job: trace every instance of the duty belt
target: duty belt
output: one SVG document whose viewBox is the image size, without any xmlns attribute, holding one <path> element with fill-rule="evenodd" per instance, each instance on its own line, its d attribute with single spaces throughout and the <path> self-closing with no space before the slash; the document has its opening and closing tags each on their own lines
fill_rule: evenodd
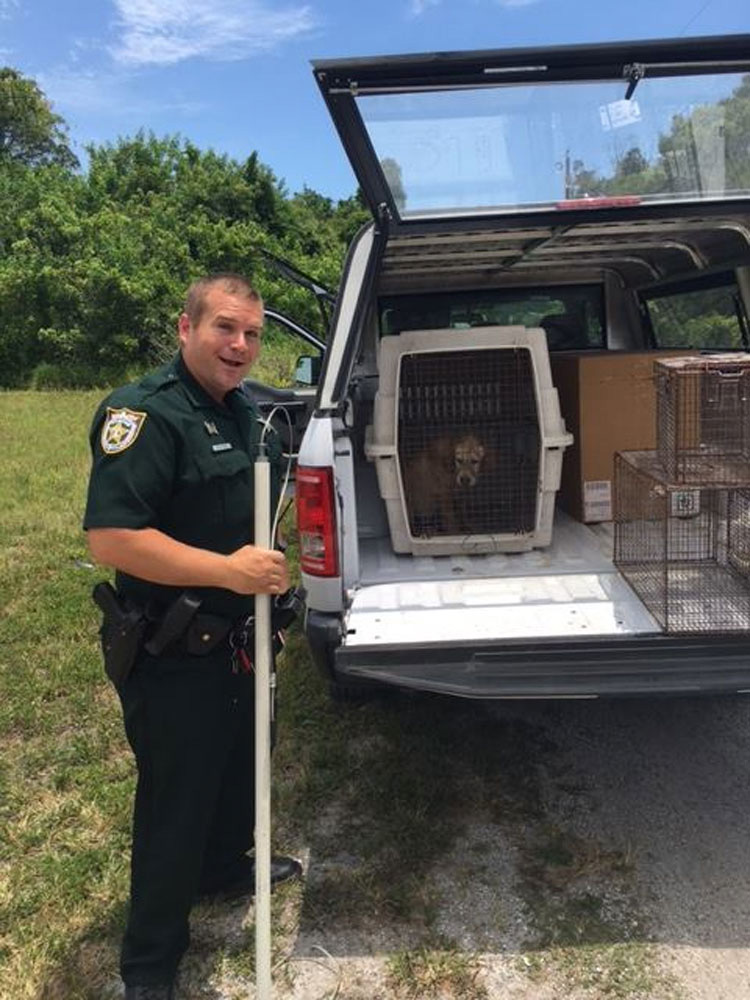
<svg viewBox="0 0 750 1000">
<path fill-rule="evenodd" d="M 150 615 L 146 609 L 146 617 L 151 623 L 150 634 L 144 645 L 146 652 L 153 656 L 174 655 L 206 656 L 227 639 L 232 653 L 233 669 L 247 671 L 252 668 L 251 653 L 254 642 L 254 615 L 247 615 L 234 619 L 198 611 L 202 600 L 193 591 L 185 590 L 163 613 Z M 274 600 L 272 611 L 272 631 L 275 637 L 295 619 L 304 607 L 304 590 L 292 588 Z"/>
<path fill-rule="evenodd" d="M 254 616 L 249 615 L 233 620 L 214 615 L 196 613 L 182 635 L 162 649 L 162 652 L 192 656 L 205 656 L 215 650 L 226 640 L 231 651 L 232 670 L 236 673 L 241 672 L 248 673 L 252 671 L 252 650 L 254 642 Z M 147 643 L 145 648 L 151 653 Z"/>
</svg>

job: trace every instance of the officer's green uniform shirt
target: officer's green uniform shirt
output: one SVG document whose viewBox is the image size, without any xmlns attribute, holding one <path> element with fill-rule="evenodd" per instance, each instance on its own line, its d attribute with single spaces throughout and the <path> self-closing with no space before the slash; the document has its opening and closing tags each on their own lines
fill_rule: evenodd
<svg viewBox="0 0 750 1000">
<path fill-rule="evenodd" d="M 173 361 L 134 384 L 117 389 L 102 402 L 94 418 L 90 435 L 93 463 L 83 527 L 155 528 L 186 544 L 226 554 L 253 541 L 254 517 L 254 464 L 263 427 L 257 409 L 242 389 L 229 392 L 220 406 L 192 377 L 179 354 Z M 141 604 L 168 605 L 184 588 L 157 585 L 117 572 L 117 591 Z M 203 597 L 203 611 L 235 618 L 252 610 L 253 598 L 216 588 L 189 588 Z M 265 438 L 272 464 L 272 512 L 277 499 L 280 450 L 276 435 L 270 431 Z"/>
</svg>

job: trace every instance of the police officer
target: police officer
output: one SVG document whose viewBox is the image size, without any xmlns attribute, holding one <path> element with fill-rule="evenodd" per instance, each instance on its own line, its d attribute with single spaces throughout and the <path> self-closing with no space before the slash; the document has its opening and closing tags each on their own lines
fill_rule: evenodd
<svg viewBox="0 0 750 1000">
<path fill-rule="evenodd" d="M 120 959 L 127 1000 L 170 1000 L 179 960 L 189 944 L 188 914 L 196 897 L 252 892 L 255 874 L 250 851 L 254 821 L 251 643 L 248 618 L 253 608 L 253 594 L 282 594 L 290 584 L 284 555 L 252 545 L 253 463 L 265 432 L 258 413 L 240 384 L 260 351 L 264 314 L 261 298 L 242 276 L 221 273 L 198 281 L 190 287 L 178 327 L 180 352 L 172 362 L 134 384 L 114 391 L 98 408 L 91 431 L 93 463 L 84 522 L 93 559 L 116 569 L 117 596 L 128 608 L 141 610 L 149 623 L 132 669 L 118 685 L 126 732 L 137 763 L 138 778 L 134 810 L 130 911 Z M 272 884 L 300 874 L 299 863 L 289 858 L 272 859 Z"/>
</svg>

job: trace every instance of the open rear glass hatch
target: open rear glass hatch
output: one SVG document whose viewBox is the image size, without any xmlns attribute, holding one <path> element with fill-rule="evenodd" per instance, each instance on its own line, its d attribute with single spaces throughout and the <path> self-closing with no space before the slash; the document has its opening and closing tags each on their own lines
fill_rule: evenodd
<svg viewBox="0 0 750 1000">
<path fill-rule="evenodd" d="M 746 104 L 750 97 L 750 35 L 728 37 L 314 61 L 313 71 L 372 214 L 390 234 L 383 270 L 407 279 L 436 273 L 469 276 L 470 272 L 533 273 L 570 281 L 576 270 L 609 268 L 631 287 L 695 274 L 744 260 L 750 247 L 750 164 Z"/>
<path fill-rule="evenodd" d="M 315 74 L 367 201 L 376 215 L 384 205 L 397 226 L 434 219 L 545 215 L 584 210 L 673 206 L 679 203 L 718 203 L 750 197 L 746 141 L 741 120 L 733 120 L 732 97 L 750 90 L 750 36 L 389 57 L 313 62 Z"/>
</svg>

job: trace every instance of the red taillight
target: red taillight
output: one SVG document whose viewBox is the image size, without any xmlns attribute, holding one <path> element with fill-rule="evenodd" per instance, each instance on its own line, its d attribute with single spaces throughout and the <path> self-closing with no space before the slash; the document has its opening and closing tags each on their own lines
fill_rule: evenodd
<svg viewBox="0 0 750 1000">
<path fill-rule="evenodd" d="M 297 519 L 300 553 L 300 567 L 304 572 L 317 576 L 332 577 L 338 575 L 338 560 L 336 540 L 335 499 L 333 483 L 333 470 L 329 467 L 298 467 L 296 473 L 296 493 Z"/>
</svg>

